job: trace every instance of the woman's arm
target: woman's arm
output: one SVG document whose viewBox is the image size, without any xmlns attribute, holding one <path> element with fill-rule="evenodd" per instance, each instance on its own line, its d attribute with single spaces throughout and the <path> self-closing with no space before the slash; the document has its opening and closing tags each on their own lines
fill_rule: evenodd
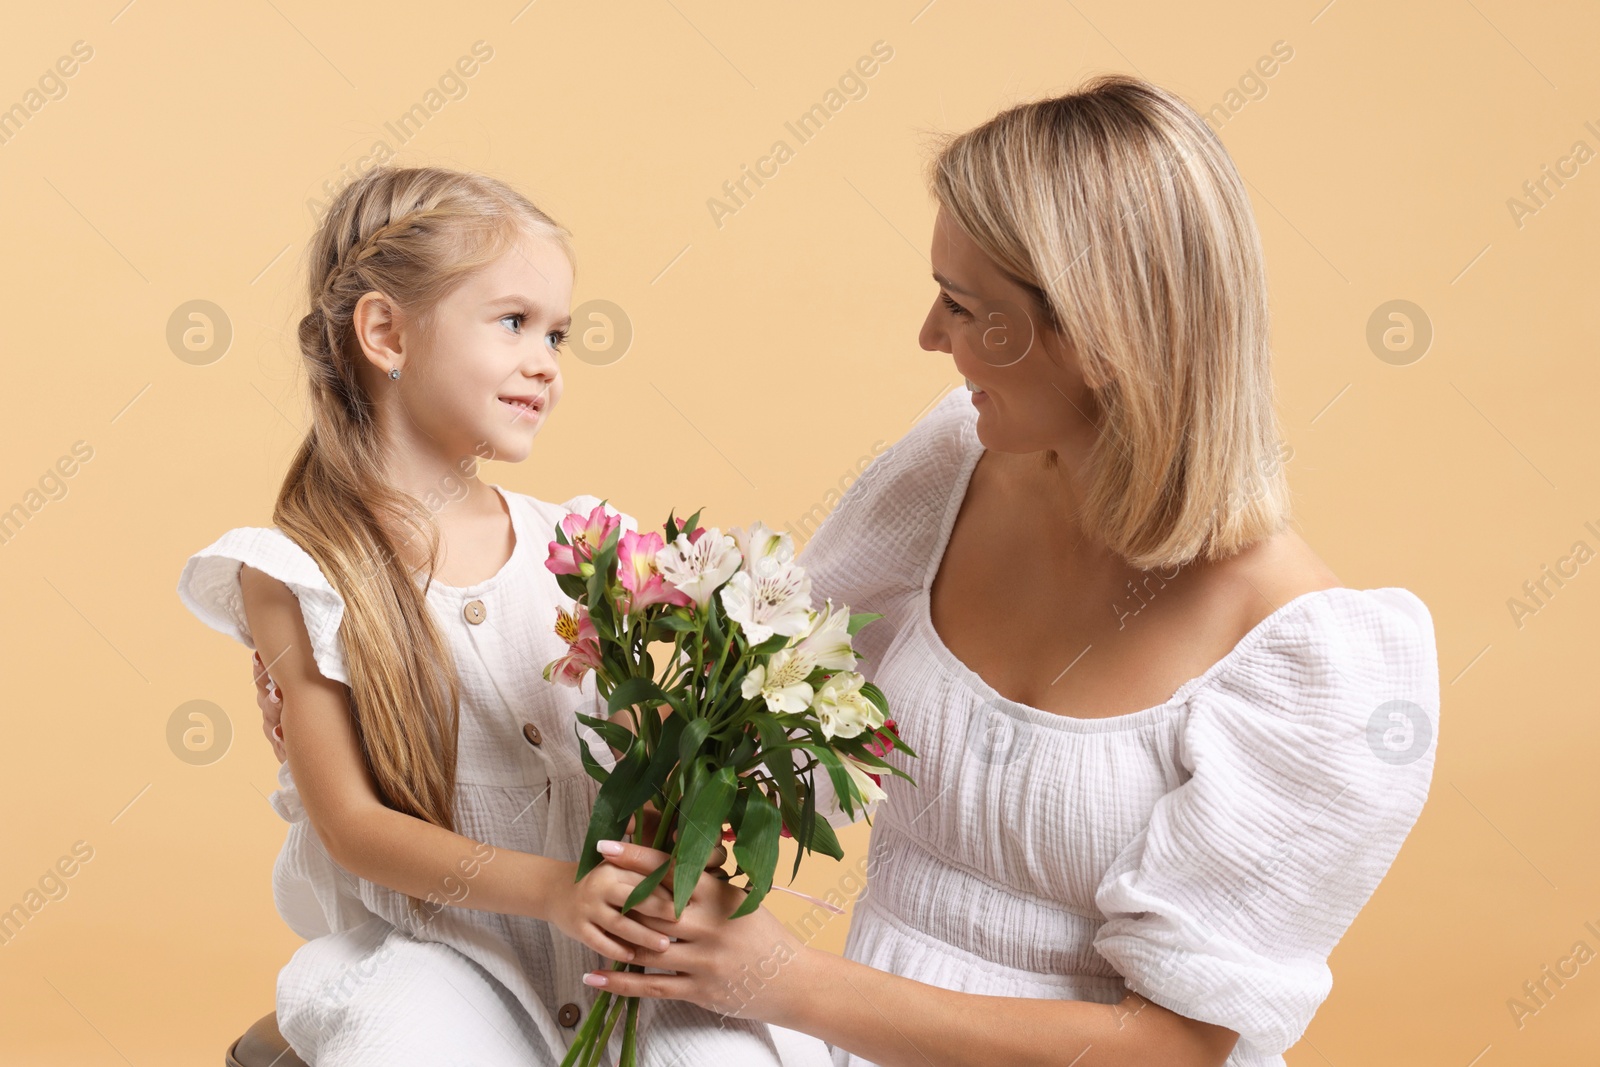
<svg viewBox="0 0 1600 1067">
<path fill-rule="evenodd" d="M 548 920 L 573 937 L 614 958 L 632 953 L 622 942 L 657 944 L 660 936 L 615 910 L 642 878 L 622 870 L 627 879 L 575 883 L 576 864 L 508 849 L 497 849 L 383 805 L 362 753 L 345 686 L 324 677 L 317 669 L 298 602 L 286 584 L 248 565 L 241 565 L 241 592 L 249 628 L 280 692 L 282 732 L 287 759 L 308 818 L 334 861 L 357 876 L 423 900 Z M 660 890 L 631 914 L 672 916 L 670 898 Z"/>
<path fill-rule="evenodd" d="M 640 951 L 633 963 L 678 974 L 603 973 L 603 987 L 619 994 L 689 1000 L 708 1010 L 748 1017 L 804 1032 L 886 1067 L 987 1067 L 995 1063 L 1073 1065 L 1077 1067 L 1220 1067 L 1239 1037 L 1233 1030 L 1183 1017 L 1131 993 L 1116 1005 L 1080 1001 L 990 996 L 956 992 L 881 971 L 801 944 L 764 907 L 735 921 L 726 918 L 744 898 L 740 888 L 703 876 L 677 925 L 646 918 L 645 924 L 678 938 L 663 951 Z M 664 855 L 631 843 L 608 862 L 643 873 L 654 870 Z"/>
</svg>

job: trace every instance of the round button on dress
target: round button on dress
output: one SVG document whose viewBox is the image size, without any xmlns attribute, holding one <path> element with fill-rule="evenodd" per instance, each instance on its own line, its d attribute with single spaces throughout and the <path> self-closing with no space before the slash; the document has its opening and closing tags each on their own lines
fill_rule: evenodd
<svg viewBox="0 0 1600 1067">
<path fill-rule="evenodd" d="M 580 1010 L 576 1004 L 568 1002 L 559 1008 L 557 1017 L 560 1024 L 565 1027 L 572 1027 L 576 1025 L 580 1017 Z"/>
<path fill-rule="evenodd" d="M 542 734 L 536 725 L 530 722 L 524 724 L 522 731 L 524 736 L 528 743 L 534 746 L 539 746 L 542 742 Z"/>
<path fill-rule="evenodd" d="M 463 606 L 463 615 L 468 622 L 475 625 L 482 623 L 486 617 L 486 610 L 482 600 L 471 600 Z"/>
</svg>

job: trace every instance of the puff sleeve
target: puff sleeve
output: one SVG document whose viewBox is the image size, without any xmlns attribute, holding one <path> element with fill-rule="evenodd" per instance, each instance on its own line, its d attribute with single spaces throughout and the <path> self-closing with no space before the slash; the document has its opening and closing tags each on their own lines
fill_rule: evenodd
<svg viewBox="0 0 1600 1067">
<path fill-rule="evenodd" d="M 1279 1055 L 1299 1039 L 1332 986 L 1328 957 L 1389 868 L 1420 812 L 1430 787 L 1439 717 L 1439 681 L 1432 619 L 1422 601 L 1405 589 L 1336 589 L 1304 594 L 1248 635 L 1225 669 L 1193 691 L 1178 753 L 1191 777 L 1157 801 L 1148 824 L 1112 863 L 1097 889 L 1096 902 L 1106 919 L 1093 944 L 1131 990 L 1181 1015 L 1236 1030 L 1242 1046 L 1264 1056 Z"/>
<path fill-rule="evenodd" d="M 278 528 L 235 528 L 187 560 L 178 582 L 178 594 L 184 605 L 207 625 L 253 649 L 255 644 L 245 615 L 239 579 L 240 566 L 245 563 L 284 582 L 297 597 L 310 641 L 316 666 L 325 677 L 349 686 L 350 680 L 339 633 L 344 611 L 343 599 L 324 576 L 314 558 Z"/>
</svg>

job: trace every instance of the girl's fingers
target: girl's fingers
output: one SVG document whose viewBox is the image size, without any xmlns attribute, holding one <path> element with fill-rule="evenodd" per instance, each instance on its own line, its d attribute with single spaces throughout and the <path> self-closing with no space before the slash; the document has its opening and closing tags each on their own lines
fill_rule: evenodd
<svg viewBox="0 0 1600 1067">
<path fill-rule="evenodd" d="M 590 931 L 583 942 L 607 958 L 627 962 L 632 962 L 634 955 L 633 949 L 614 940 L 598 927 L 591 924 Z"/>
<path fill-rule="evenodd" d="M 658 951 L 664 951 L 668 943 L 667 936 L 651 929 L 638 921 L 622 915 L 612 915 L 604 925 L 611 934 L 637 948 Z"/>
</svg>

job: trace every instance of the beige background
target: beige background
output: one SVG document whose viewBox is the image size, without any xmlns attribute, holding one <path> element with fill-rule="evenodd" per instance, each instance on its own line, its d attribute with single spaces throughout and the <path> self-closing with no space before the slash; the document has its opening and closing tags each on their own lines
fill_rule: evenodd
<svg viewBox="0 0 1600 1067">
<path fill-rule="evenodd" d="M 0 752 L 0 908 L 18 902 L 81 840 L 94 853 L 0 953 L 0 1059 L 7 1064 L 207 1064 L 272 1001 L 276 970 L 299 943 L 273 912 L 267 877 L 285 827 L 265 802 L 277 767 L 258 731 L 244 650 L 191 618 L 173 592 L 184 559 L 234 525 L 260 525 L 306 420 L 293 337 L 313 200 L 385 138 L 405 162 L 480 168 L 513 181 L 578 235 L 577 301 L 612 300 L 635 330 L 624 358 L 603 366 L 567 361 L 567 397 L 524 465 L 487 467 L 488 479 L 555 501 L 592 490 L 645 518 L 702 504 L 723 525 L 796 520 L 959 380 L 946 356 L 919 351 L 915 334 L 934 292 L 925 257 L 933 211 L 921 180 L 927 133 L 973 126 L 1008 104 L 1063 90 L 1101 70 L 1136 71 L 1208 110 L 1250 187 L 1269 262 L 1280 396 L 1300 528 L 1349 586 L 1412 588 L 1435 614 L 1443 695 L 1443 736 L 1430 803 L 1392 871 L 1332 958 L 1336 984 L 1291 1065 L 1562 1064 L 1592 1061 L 1600 1024 L 1600 963 L 1589 962 L 1519 1028 L 1506 1003 L 1582 942 L 1600 952 L 1600 820 L 1595 646 L 1600 580 L 1586 565 L 1518 628 L 1507 601 L 1581 542 L 1600 550 L 1600 474 L 1596 461 L 1595 237 L 1600 198 L 1600 83 L 1592 54 L 1600 17 L 1579 2 L 1253 3 L 810 4 L 764 12 L 698 0 L 595 4 L 177 4 L 108 2 L 13 11 L 0 38 L 0 107 L 21 101 L 79 40 L 93 52 L 0 148 L 0 247 L 5 249 L 0 505 L 33 512 L 0 550 L 6 733 Z M 199 767 L 176 758 L 165 733 L 174 708 L 196 698 L 220 704 L 235 731 L 223 758 Z M 1379 360 L 1365 338 L 1373 311 L 1397 298 L 1416 303 L 1435 331 L 1429 351 L 1406 366 Z M 223 308 L 234 334 L 223 358 L 198 366 L 178 359 L 165 337 L 174 309 L 199 298 Z M 880 39 L 894 55 L 806 145 L 784 130 Z M 494 53 L 402 148 L 386 129 L 481 40 Z M 719 228 L 706 202 L 783 138 L 794 156 Z M 1519 220 L 1508 203 L 1548 165 L 1571 176 Z M 674 460 L 635 447 L 627 426 L 677 435 Z M 848 871 L 819 860 L 801 884 L 822 893 Z M 1252 67 L 1281 40 L 1293 57 L 1253 84 Z M 47 475 L 81 440 L 93 453 L 56 484 Z M 850 832 L 849 862 L 863 857 L 866 832 Z M 770 432 L 787 420 L 806 428 L 787 441 Z M 843 918 L 818 943 L 842 946 Z"/>
</svg>

